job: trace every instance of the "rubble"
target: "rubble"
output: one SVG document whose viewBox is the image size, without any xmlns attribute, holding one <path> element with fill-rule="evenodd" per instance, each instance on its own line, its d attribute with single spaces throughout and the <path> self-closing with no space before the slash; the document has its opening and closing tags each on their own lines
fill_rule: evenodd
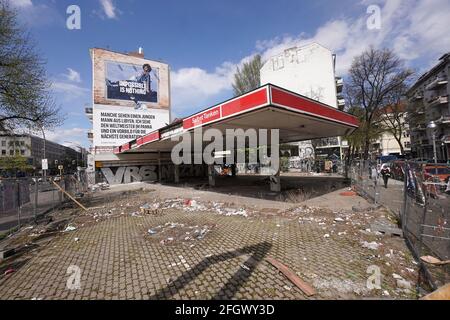
<svg viewBox="0 0 450 320">
<path fill-rule="evenodd" d="M 374 241 L 370 242 L 370 243 L 366 241 L 363 241 L 362 243 L 363 247 L 373 250 L 378 250 L 378 248 L 383 244 L 379 243 L 378 243 Z"/>
<path fill-rule="evenodd" d="M 64 232 L 68 232 L 73 231 L 77 229 L 75 226 L 69 225 L 68 225 L 64 231 Z"/>
</svg>

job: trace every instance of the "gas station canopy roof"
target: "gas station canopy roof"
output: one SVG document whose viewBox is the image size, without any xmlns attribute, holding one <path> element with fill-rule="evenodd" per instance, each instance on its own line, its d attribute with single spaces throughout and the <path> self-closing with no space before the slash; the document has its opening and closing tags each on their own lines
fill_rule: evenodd
<svg viewBox="0 0 450 320">
<path fill-rule="evenodd" d="M 195 128 L 203 127 L 201 129 L 213 128 L 221 130 L 225 136 L 225 129 L 279 129 L 280 143 L 347 135 L 358 127 L 358 120 L 354 116 L 322 103 L 273 85 L 267 84 L 241 96 L 236 97 L 197 113 L 124 144 L 114 149 L 115 154 L 143 152 L 170 152 L 179 141 L 172 141 L 171 137 L 177 136 L 187 132 L 192 134 Z"/>
</svg>

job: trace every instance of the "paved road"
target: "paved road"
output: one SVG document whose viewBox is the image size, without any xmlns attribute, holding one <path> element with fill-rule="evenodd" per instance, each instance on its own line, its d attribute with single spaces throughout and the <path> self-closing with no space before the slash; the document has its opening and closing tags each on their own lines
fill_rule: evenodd
<svg viewBox="0 0 450 320">
<path fill-rule="evenodd" d="M 142 203 L 154 199 L 154 193 L 150 192 L 139 198 L 131 197 L 110 201 L 92 211 L 93 215 L 117 213 L 116 217 L 109 217 L 102 221 L 88 220 L 88 214 L 80 215 L 77 230 L 64 233 L 54 239 L 13 274 L 0 279 L 0 299 L 252 299 L 306 299 L 308 298 L 265 259 L 269 256 L 279 260 L 315 287 L 318 293 L 313 299 L 344 299 L 375 295 L 381 297 L 382 291 L 367 291 L 367 268 L 373 264 L 379 265 L 383 274 L 383 290 L 389 290 L 393 295 L 395 288 L 395 280 L 390 274 L 396 273 L 414 280 L 417 274 L 406 271 L 404 267 L 415 268 L 407 249 L 401 239 L 364 234 L 360 232 L 375 216 L 350 213 L 348 224 L 334 222 L 335 215 L 329 211 L 301 211 L 301 221 L 298 216 L 254 216 L 247 218 L 239 216 L 228 216 L 211 212 L 187 211 L 171 207 L 156 215 L 132 215 Z M 69 273 L 80 271 L 80 285 L 78 289 L 67 287 Z M 378 252 L 361 246 L 362 239 L 384 243 Z M 209 229 L 201 238 L 191 236 L 194 229 Z M 158 230 L 149 236 L 148 229 Z M 387 258 L 385 254 L 393 252 L 394 256 Z M 389 259 L 390 264 L 386 264 L 384 259 Z"/>
</svg>

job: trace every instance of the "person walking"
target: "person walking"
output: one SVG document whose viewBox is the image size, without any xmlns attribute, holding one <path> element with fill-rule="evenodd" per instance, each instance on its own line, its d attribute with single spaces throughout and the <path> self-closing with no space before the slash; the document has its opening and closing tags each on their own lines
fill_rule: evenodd
<svg viewBox="0 0 450 320">
<path fill-rule="evenodd" d="M 391 174 L 391 172 L 389 166 L 387 164 L 383 164 L 381 168 L 380 172 L 383 178 L 384 186 L 386 189 L 388 184 L 388 179 L 390 178 Z"/>
</svg>

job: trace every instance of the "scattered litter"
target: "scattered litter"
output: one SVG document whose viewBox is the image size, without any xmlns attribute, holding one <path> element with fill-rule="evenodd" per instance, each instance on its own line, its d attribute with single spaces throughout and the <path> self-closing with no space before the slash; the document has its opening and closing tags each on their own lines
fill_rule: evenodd
<svg viewBox="0 0 450 320">
<path fill-rule="evenodd" d="M 326 234 L 322 237 L 327 238 L 331 237 L 330 236 L 329 234 Z"/>
<path fill-rule="evenodd" d="M 362 246 L 369 249 L 374 250 L 376 250 L 381 246 L 383 245 L 380 243 L 375 242 L 375 241 L 368 243 L 370 242 L 365 241 L 363 243 L 362 241 Z"/>
<path fill-rule="evenodd" d="M 250 268 L 244 264 L 243 264 L 241 265 L 240 266 L 240 267 L 248 271 L 250 271 Z"/>
<path fill-rule="evenodd" d="M 408 281 L 403 279 L 397 279 L 397 287 L 404 289 L 406 289 L 411 290 L 412 288 L 411 282 Z"/>
<path fill-rule="evenodd" d="M 333 220 L 339 222 L 343 222 L 346 221 L 342 218 L 338 217 Z"/>
<path fill-rule="evenodd" d="M 80 239 L 77 237 L 75 237 L 74 240 L 76 242 L 78 242 Z"/>
<path fill-rule="evenodd" d="M 228 216 L 235 216 L 239 215 L 244 217 L 248 217 L 246 210 L 242 209 L 236 211 L 232 209 L 225 209 L 226 213 L 225 215 Z M 281 225 L 277 225 L 278 227 Z"/>
<path fill-rule="evenodd" d="M 149 229 L 148 228 L 148 233 L 151 235 L 153 235 L 157 233 L 155 230 Z"/>
<path fill-rule="evenodd" d="M 427 263 L 435 265 L 442 265 L 449 264 L 450 262 L 450 260 L 441 261 L 441 260 L 432 256 L 424 256 L 420 257 L 421 260 Z"/>
<path fill-rule="evenodd" d="M 399 275 L 395 273 L 392 274 L 392 275 L 394 279 L 399 280 L 400 278 L 400 280 L 404 278 Z"/>
<path fill-rule="evenodd" d="M 77 229 L 75 226 L 69 225 L 68 225 L 64 231 L 65 232 L 73 231 Z"/>
<path fill-rule="evenodd" d="M 5 276 L 9 274 L 11 274 L 15 272 L 15 270 L 11 268 L 9 269 L 7 269 L 4 273 Z"/>
<path fill-rule="evenodd" d="M 292 289 L 292 287 L 285 285 L 284 284 L 283 288 L 288 291 L 291 291 Z"/>
</svg>

